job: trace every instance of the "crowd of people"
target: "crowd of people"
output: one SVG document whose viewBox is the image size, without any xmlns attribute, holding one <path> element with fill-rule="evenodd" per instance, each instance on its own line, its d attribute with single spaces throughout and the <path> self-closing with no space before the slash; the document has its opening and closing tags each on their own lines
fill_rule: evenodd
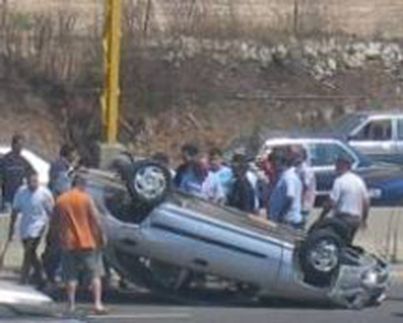
<svg viewBox="0 0 403 323">
<path fill-rule="evenodd" d="M 95 312 L 101 314 L 106 312 L 102 302 L 102 279 L 106 267 L 102 254 L 102 250 L 106 243 L 96 206 L 90 195 L 86 191 L 86 180 L 75 174 L 74 169 L 78 166 L 75 148 L 67 144 L 61 147 L 59 157 L 51 165 L 48 187 L 40 186 L 38 175 L 28 161 L 21 155 L 25 140 L 22 135 L 15 135 L 12 140 L 12 151 L 0 159 L 0 175 L 3 201 L 7 209 L 11 209 L 11 217 L 8 241 L 13 239 L 17 217 L 21 215 L 20 230 L 19 235 L 22 242 L 24 254 L 20 280 L 21 284 L 33 283 L 41 287 L 47 284 L 54 284 L 60 268 L 62 277 L 67 289 L 69 311 L 75 311 L 75 298 L 77 286 L 83 271 L 92 284 Z M 274 150 L 253 164 L 243 152 L 235 152 L 230 162 L 225 162 L 221 149 L 213 148 L 204 156 L 196 145 L 188 144 L 181 148 L 182 162 L 176 170 L 172 171 L 173 183 L 179 190 L 220 205 L 225 205 L 297 229 L 304 229 L 315 204 L 316 192 L 315 174 L 309 165 L 307 152 L 301 147 L 283 147 Z M 364 182 L 356 175 L 351 172 L 350 160 L 339 158 L 336 163 L 337 178 L 329 199 L 321 215 L 322 219 L 330 213 L 344 221 L 350 229 L 348 239 L 351 243 L 360 225 L 366 227 L 369 211 L 369 196 Z M 168 155 L 164 153 L 157 153 L 152 158 L 166 167 L 170 168 Z M 46 249 L 40 258 L 38 254 L 38 247 L 46 232 Z"/>
<path fill-rule="evenodd" d="M 52 163 L 50 171 L 49 187 L 40 186 L 38 175 L 30 164 L 21 154 L 24 147 L 25 139 L 22 135 L 15 135 L 12 140 L 11 151 L 0 160 L 0 172 L 3 202 L 6 209 L 11 209 L 11 218 L 8 237 L 8 242 L 13 239 L 17 217 L 21 215 L 19 234 L 23 248 L 23 261 L 20 278 L 20 283 L 24 285 L 31 283 L 40 288 L 44 288 L 49 283 L 55 283 L 58 270 L 61 267 L 61 276 L 66 285 L 68 300 L 68 312 L 74 312 L 77 286 L 80 279 L 86 279 L 91 282 L 94 301 L 94 313 L 103 314 L 107 312 L 102 302 L 102 279 L 104 267 L 102 255 L 102 250 L 106 241 L 101 228 L 98 211 L 91 197 L 86 191 L 86 180 L 79 176 L 73 176 L 76 159 L 75 149 L 69 145 L 63 145 L 58 159 Z M 38 254 L 38 247 L 47 230 L 46 247 L 41 258 Z"/>
<path fill-rule="evenodd" d="M 297 147 L 282 147 L 271 152 L 254 167 L 245 154 L 240 151 L 235 152 L 230 163 L 225 163 L 221 149 L 214 148 L 209 151 L 207 160 L 203 157 L 198 148 L 192 145 L 185 145 L 182 149 L 182 163 L 175 172 L 174 185 L 180 190 L 208 200 L 212 202 L 230 206 L 246 212 L 262 216 L 266 216 L 269 220 L 302 229 L 314 205 L 316 189 L 316 182 L 314 173 L 307 163 L 307 155 L 304 149 Z"/>
<path fill-rule="evenodd" d="M 226 162 L 220 149 L 214 148 L 209 151 L 206 158 L 195 145 L 184 145 L 182 149 L 182 163 L 176 170 L 174 177 L 174 184 L 179 190 L 219 204 L 226 205 L 255 215 L 264 217 L 273 222 L 301 230 L 305 229 L 315 205 L 317 194 L 317 187 L 315 174 L 309 163 L 307 151 L 303 147 L 297 146 L 277 147 L 258 160 L 249 160 L 245 154 L 240 151 L 234 153 L 232 159 Z M 370 204 L 369 194 L 365 183 L 360 177 L 352 172 L 352 165 L 350 160 L 344 156 L 340 156 L 336 159 L 335 166 L 337 177 L 333 184 L 333 188 L 320 217 L 322 219 L 330 215 L 335 217 L 344 223 L 349 232 L 347 242 L 351 244 L 359 227 L 366 228 Z"/>
</svg>

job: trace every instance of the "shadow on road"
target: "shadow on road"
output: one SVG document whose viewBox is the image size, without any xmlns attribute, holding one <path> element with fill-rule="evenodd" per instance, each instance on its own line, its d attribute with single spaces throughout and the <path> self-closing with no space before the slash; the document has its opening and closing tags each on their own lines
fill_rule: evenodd
<svg viewBox="0 0 403 323">
<path fill-rule="evenodd" d="M 288 300 L 276 299 L 254 300 L 235 300 L 227 301 L 225 296 L 213 295 L 209 298 L 205 296 L 203 301 L 197 300 L 198 301 L 188 300 L 175 300 L 169 299 L 143 291 L 111 289 L 105 292 L 104 297 L 105 303 L 111 305 L 124 305 L 163 306 L 204 307 L 238 308 L 242 307 L 247 308 L 272 308 L 281 309 L 322 310 L 326 311 L 339 309 L 328 304 L 293 302 Z M 65 291 L 61 289 L 57 289 L 48 294 L 56 301 L 61 303 L 66 301 Z M 78 291 L 78 300 L 83 303 L 87 303 L 91 302 L 91 294 L 85 290 Z"/>
</svg>

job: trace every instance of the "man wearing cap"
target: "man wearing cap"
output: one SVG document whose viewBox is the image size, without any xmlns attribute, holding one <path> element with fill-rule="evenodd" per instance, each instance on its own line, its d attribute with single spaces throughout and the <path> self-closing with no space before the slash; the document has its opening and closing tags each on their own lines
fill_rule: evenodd
<svg viewBox="0 0 403 323">
<path fill-rule="evenodd" d="M 333 211 L 333 216 L 343 221 L 348 229 L 347 240 L 346 242 L 350 244 L 352 243 L 357 232 L 360 227 L 361 226 L 366 229 L 370 206 L 370 197 L 366 185 L 362 179 L 351 171 L 351 161 L 343 157 L 339 157 L 336 162 L 336 171 L 338 175 L 333 185 L 329 200 L 325 206 L 321 215 L 321 219 L 325 218 L 330 213 L 328 212 Z"/>
</svg>

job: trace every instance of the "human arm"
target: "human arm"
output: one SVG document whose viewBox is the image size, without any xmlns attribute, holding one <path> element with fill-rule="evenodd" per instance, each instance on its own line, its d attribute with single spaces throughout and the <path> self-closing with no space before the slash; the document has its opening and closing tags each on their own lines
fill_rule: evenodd
<svg viewBox="0 0 403 323">
<path fill-rule="evenodd" d="M 329 213 L 330 212 L 335 209 L 337 205 L 337 201 L 340 199 L 341 195 L 341 190 L 340 181 L 336 180 L 333 185 L 333 187 L 328 199 L 325 203 L 322 211 L 319 218 L 321 220 L 323 220 Z"/>
<path fill-rule="evenodd" d="M 329 197 L 327 201 L 325 201 L 322 211 L 319 217 L 319 220 L 323 220 L 330 212 L 331 211 L 334 209 L 335 205 L 332 199 Z"/>
<path fill-rule="evenodd" d="M 1 158 L 0 159 L 0 186 L 3 187 L 3 185 L 5 177 L 5 172 L 4 161 L 4 157 L 3 157 Z"/>
<path fill-rule="evenodd" d="M 44 200 L 45 205 L 45 209 L 48 216 L 50 218 L 54 215 L 55 203 L 55 201 L 51 192 L 47 189 L 45 189 L 45 202 Z"/>
<path fill-rule="evenodd" d="M 13 208 L 11 215 L 10 223 L 9 226 L 8 237 L 8 241 L 11 241 L 13 239 L 15 230 L 15 224 L 18 217 L 19 212 L 15 209 Z"/>
<path fill-rule="evenodd" d="M 46 240 L 47 238 L 47 244 L 52 244 L 56 242 L 57 242 L 60 237 L 60 217 L 61 215 L 57 206 L 58 205 L 56 205 L 53 210 L 52 214 L 50 217 L 49 226 L 49 230 Z"/>
<path fill-rule="evenodd" d="M 283 223 L 285 219 L 286 214 L 288 213 L 291 208 L 293 202 L 293 198 L 288 196 L 287 196 L 285 200 L 284 206 L 283 207 L 279 214 L 278 221 L 279 223 Z"/>
<path fill-rule="evenodd" d="M 8 241 L 10 241 L 13 239 L 15 228 L 15 224 L 17 220 L 18 216 L 21 211 L 24 198 L 23 194 L 23 190 L 20 189 L 16 194 L 14 198 L 13 203 L 10 221 L 9 228 L 8 237 Z"/>
<path fill-rule="evenodd" d="M 363 229 L 366 229 L 368 225 L 368 221 L 370 206 L 370 197 L 364 183 L 363 203 L 363 208 L 362 221 L 361 225 Z"/>
<path fill-rule="evenodd" d="M 91 198 L 90 200 L 90 206 L 89 204 L 91 219 L 91 229 L 97 243 L 100 248 L 104 247 L 106 245 L 107 241 L 106 237 L 102 229 L 101 222 L 101 216 L 95 203 Z"/>
<path fill-rule="evenodd" d="M 291 210 L 294 204 L 301 201 L 302 193 L 302 186 L 300 180 L 295 177 L 291 176 L 284 176 L 284 189 L 283 191 L 285 196 L 283 196 L 284 200 L 282 207 L 279 213 L 280 222 L 284 222 L 286 216 Z"/>
</svg>

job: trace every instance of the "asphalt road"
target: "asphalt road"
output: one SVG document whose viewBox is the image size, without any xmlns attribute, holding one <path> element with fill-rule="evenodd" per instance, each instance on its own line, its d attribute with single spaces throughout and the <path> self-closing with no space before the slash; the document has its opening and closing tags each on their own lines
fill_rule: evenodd
<svg viewBox="0 0 403 323">
<path fill-rule="evenodd" d="M 395 282 L 386 301 L 379 307 L 366 309 L 358 311 L 328 308 L 319 308 L 285 303 L 268 305 L 239 304 L 225 307 L 209 305 L 187 306 L 165 302 L 146 293 L 136 294 L 130 293 L 112 294 L 106 297 L 106 302 L 111 313 L 104 317 L 97 317 L 87 316 L 84 320 L 88 322 L 157 323 L 262 323 L 313 323 L 317 322 L 336 323 L 361 323 L 381 323 L 403 322 L 403 283 Z M 90 305 L 85 304 L 79 307 L 84 315 L 89 311 Z"/>
</svg>

